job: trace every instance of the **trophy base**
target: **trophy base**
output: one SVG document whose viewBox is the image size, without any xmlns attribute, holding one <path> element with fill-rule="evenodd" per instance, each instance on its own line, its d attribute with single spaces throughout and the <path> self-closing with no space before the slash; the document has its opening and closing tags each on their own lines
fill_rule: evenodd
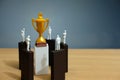
<svg viewBox="0 0 120 80">
<path fill-rule="evenodd" d="M 47 43 L 45 47 L 41 46 L 43 47 L 36 47 L 35 45 L 34 52 L 34 63 L 35 75 L 48 74 L 49 68 L 48 61 L 49 63 L 48 59 L 49 61 L 48 57 L 49 59 L 48 54 L 48 45 Z"/>
<path fill-rule="evenodd" d="M 45 43 L 35 43 L 35 46 L 38 47 L 44 47 L 48 45 Z"/>
</svg>

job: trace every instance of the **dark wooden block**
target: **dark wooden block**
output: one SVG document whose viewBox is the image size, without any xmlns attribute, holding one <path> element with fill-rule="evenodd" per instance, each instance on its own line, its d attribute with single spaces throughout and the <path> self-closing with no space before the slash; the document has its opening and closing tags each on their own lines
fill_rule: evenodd
<svg viewBox="0 0 120 80">
<path fill-rule="evenodd" d="M 24 60 L 21 70 L 21 80 L 34 80 L 34 72 L 33 59 L 33 53 L 34 52 L 30 51 L 23 50 L 23 54 L 21 55 L 24 55 L 22 59 Z"/>
<path fill-rule="evenodd" d="M 21 54 L 24 53 L 22 51 L 27 49 L 27 47 L 26 42 L 19 42 L 18 45 L 19 53 L 18 51 L 19 61 L 19 69 L 21 69 L 22 61 L 23 63 L 22 56 Z"/>
<path fill-rule="evenodd" d="M 60 44 L 62 50 L 63 48 L 65 51 L 65 58 L 66 56 L 65 60 L 66 64 L 64 65 L 66 65 L 66 69 L 65 72 L 68 72 L 68 45 L 63 43 Z"/>
<path fill-rule="evenodd" d="M 66 58 L 64 52 L 66 51 L 64 49 L 60 50 L 52 51 L 52 52 L 51 56 L 52 54 L 51 63 L 52 61 L 51 65 L 52 63 L 51 68 L 51 80 L 65 80 L 65 70 L 66 68 L 65 63 L 66 65 L 65 58 Z"/>
<path fill-rule="evenodd" d="M 56 72 L 51 75 L 51 80 L 65 80 L 65 72 Z"/>
<path fill-rule="evenodd" d="M 52 58 L 51 54 L 54 49 L 55 51 L 55 39 L 51 39 L 51 40 L 46 39 L 47 44 L 48 42 L 49 48 L 49 66 L 51 66 L 51 56 Z"/>
</svg>

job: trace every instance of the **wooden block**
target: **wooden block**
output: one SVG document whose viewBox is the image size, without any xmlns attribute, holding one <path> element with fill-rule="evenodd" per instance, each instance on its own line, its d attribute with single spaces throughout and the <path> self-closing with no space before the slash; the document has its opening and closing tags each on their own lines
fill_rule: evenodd
<svg viewBox="0 0 120 80">
<path fill-rule="evenodd" d="M 51 66 L 51 56 L 52 58 L 51 54 L 54 49 L 55 51 L 55 39 L 51 39 L 51 40 L 46 39 L 47 44 L 48 42 L 49 48 L 49 66 Z"/>
<path fill-rule="evenodd" d="M 48 71 L 49 67 L 48 69 L 49 65 L 49 61 L 48 57 L 49 59 L 48 55 L 49 57 L 48 50 L 48 45 L 47 43 L 46 47 L 36 47 L 35 45 L 35 49 L 34 52 L 35 50 L 34 55 L 34 63 L 35 71 L 35 75 L 48 74 Z"/>
<path fill-rule="evenodd" d="M 28 51 L 24 50 L 23 52 L 23 56 L 24 55 L 22 59 L 24 60 L 21 71 L 21 80 L 34 80 L 34 73 L 33 70 L 34 72 L 33 68 L 34 70 L 33 62 L 33 52 L 32 51 Z"/>
<path fill-rule="evenodd" d="M 65 80 L 65 70 L 66 68 L 65 63 L 66 65 L 65 58 L 66 58 L 64 52 L 66 51 L 64 49 L 60 50 L 52 51 L 52 56 L 51 63 L 52 61 L 51 70 L 51 80 Z"/>
<path fill-rule="evenodd" d="M 18 45 L 18 49 L 19 49 L 18 53 L 19 59 L 19 69 L 21 69 L 21 66 L 23 62 L 22 58 L 22 54 L 23 52 L 22 51 L 27 49 L 27 47 L 26 42 L 19 42 Z"/>
<path fill-rule="evenodd" d="M 66 67 L 65 72 L 68 72 L 68 45 L 66 44 L 61 43 L 60 45 L 62 50 L 63 48 L 65 50 L 65 54 L 64 52 L 66 58 L 65 59 L 66 65 L 65 63 Z"/>
</svg>

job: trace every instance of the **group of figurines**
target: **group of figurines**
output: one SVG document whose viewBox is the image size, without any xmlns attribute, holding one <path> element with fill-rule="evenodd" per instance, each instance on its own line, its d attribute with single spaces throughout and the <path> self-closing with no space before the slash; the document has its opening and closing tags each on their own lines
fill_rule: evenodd
<svg viewBox="0 0 120 80">
<path fill-rule="evenodd" d="M 62 37 L 62 40 L 58 34 L 55 41 L 55 50 L 60 50 L 60 43 L 66 44 L 66 37 L 67 33 L 65 29 Z M 26 42 L 27 46 L 27 51 L 31 50 L 30 49 L 30 41 L 31 43 L 30 35 L 28 35 L 25 39 L 25 28 L 24 28 L 21 30 L 22 42 Z M 49 27 L 48 32 L 48 36 L 46 40 L 54 40 L 51 38 L 51 34 L 52 30 L 51 27 Z"/>
<path fill-rule="evenodd" d="M 25 39 L 25 29 L 24 27 L 21 31 L 22 41 L 18 43 L 19 53 L 19 68 L 21 71 L 21 80 L 34 80 L 34 75 L 38 75 L 49 74 L 49 66 L 52 66 L 50 67 L 51 75 L 51 80 L 65 80 L 65 73 L 68 72 L 68 45 L 66 43 L 66 37 L 67 33 L 65 29 L 64 31 L 61 39 L 59 35 L 57 35 L 56 39 L 52 39 L 51 35 L 52 31 L 51 27 L 48 28 L 48 35 L 47 39 L 43 39 L 45 38 L 42 36 L 43 33 L 46 29 L 48 25 L 48 23 L 45 28 L 45 30 L 43 26 L 44 26 L 43 23 L 48 22 L 50 21 L 47 19 L 43 19 L 41 12 L 38 16 L 38 19 L 34 20 L 32 18 L 32 22 L 34 22 L 36 21 L 36 26 L 38 27 L 35 27 L 33 23 L 34 28 L 39 34 L 38 40 L 37 38 L 34 48 L 34 51 L 31 50 L 31 42 L 30 35 L 28 35 Z M 37 25 L 39 24 L 40 26 Z"/>
<path fill-rule="evenodd" d="M 56 39 L 52 39 L 51 36 L 51 32 L 52 30 L 49 26 L 48 33 L 48 38 L 46 40 L 49 46 L 49 52 L 48 56 L 49 54 L 48 58 L 49 66 L 51 66 L 51 80 L 64 80 L 65 78 L 65 72 L 68 72 L 68 45 L 66 43 L 66 29 L 63 34 L 62 39 L 58 36 L 60 35 L 57 35 Z M 34 73 L 34 53 L 35 52 L 31 51 L 30 46 L 31 38 L 30 40 L 30 35 L 28 35 L 25 39 L 25 29 L 24 27 L 21 31 L 22 40 L 23 41 L 19 42 L 19 69 L 21 69 L 21 80 L 35 80 L 33 79 L 34 77 L 33 78 Z M 29 53 L 31 54 L 28 54 Z"/>
</svg>

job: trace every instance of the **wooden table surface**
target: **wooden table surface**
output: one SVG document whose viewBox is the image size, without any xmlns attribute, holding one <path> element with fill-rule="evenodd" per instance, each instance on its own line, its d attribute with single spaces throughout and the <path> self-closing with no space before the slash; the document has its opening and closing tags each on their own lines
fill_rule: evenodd
<svg viewBox="0 0 120 80">
<path fill-rule="evenodd" d="M 68 54 L 69 60 L 68 59 L 69 67 L 69 71 L 70 72 L 66 73 L 66 80 L 120 80 L 120 49 L 69 49 L 69 56 Z M 11 48 L 0 48 L 0 80 L 20 80 L 21 78 L 21 72 L 18 68 L 18 49 Z M 34 76 L 34 80 L 50 80 L 50 72 L 48 75 Z"/>
</svg>

